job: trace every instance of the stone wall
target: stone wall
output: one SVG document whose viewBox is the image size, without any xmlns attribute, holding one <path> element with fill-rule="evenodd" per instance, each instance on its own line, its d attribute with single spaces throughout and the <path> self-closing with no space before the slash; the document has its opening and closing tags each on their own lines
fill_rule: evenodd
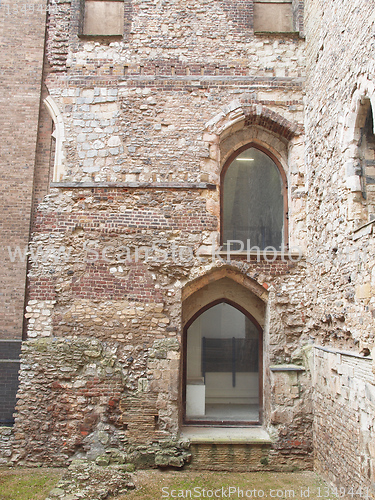
<svg viewBox="0 0 375 500">
<path fill-rule="evenodd" d="M 375 381 L 371 357 L 364 358 L 354 354 L 320 347 L 315 347 L 314 352 L 314 398 L 314 448 L 316 469 L 339 487 L 358 492 L 362 488 L 363 496 L 368 493 L 371 497 L 374 493 L 373 489 L 375 470 L 374 427 Z"/>
<path fill-rule="evenodd" d="M 13 460 L 35 464 L 52 463 L 64 466 L 71 457 L 94 459 L 109 449 L 128 450 L 130 445 L 144 444 L 173 435 L 173 429 L 166 428 L 158 430 L 159 413 L 166 423 L 174 409 L 165 405 L 168 386 L 161 387 L 157 381 L 150 385 L 146 362 L 147 344 L 138 344 L 134 346 L 113 341 L 102 342 L 97 339 L 83 336 L 77 337 L 67 336 L 63 338 L 40 338 L 24 343 L 17 408 L 18 412 Z M 162 339 L 149 342 L 151 365 L 163 371 L 163 379 L 168 381 L 171 360 L 175 358 L 173 354 L 179 348 L 175 340 Z M 141 397 L 146 391 L 148 397 Z M 30 415 L 37 417 L 31 420 Z"/>
<path fill-rule="evenodd" d="M 305 14 L 306 45 L 297 34 L 253 34 L 253 1 L 125 1 L 124 36 L 115 39 L 82 36 L 80 1 L 56 0 L 49 8 L 43 85 L 40 93 L 43 50 L 44 18 L 40 9 L 28 14 L 28 29 L 22 9 L 12 11 L 12 26 L 7 22 L 10 6 L 0 5 L 3 26 L 28 56 L 30 74 L 25 77 L 23 60 L 12 45 L 7 58 L 2 107 L 13 120 L 4 123 L 4 222 L 3 241 L 24 246 L 27 242 L 33 192 L 34 206 L 30 252 L 29 293 L 26 311 L 28 339 L 23 348 L 17 418 L 14 433 L 13 463 L 65 463 L 75 458 L 102 459 L 118 452 L 142 466 L 180 466 L 190 459 L 185 445 L 177 440 L 183 417 L 184 327 L 201 297 L 219 295 L 233 300 L 251 296 L 263 330 L 264 412 L 263 427 L 272 438 L 272 445 L 255 449 L 252 469 L 310 467 L 314 434 L 316 468 L 338 485 L 364 487 L 373 482 L 373 374 L 367 357 L 374 345 L 375 288 L 373 222 L 367 218 L 375 211 L 363 197 L 363 172 L 360 167 L 364 117 L 372 103 L 374 111 L 373 5 L 362 0 L 307 1 Z M 251 143 L 270 151 L 286 173 L 289 243 L 307 254 L 296 260 L 278 255 L 274 260 L 240 255 L 229 257 L 218 252 L 221 223 L 221 174 L 224 164 L 237 149 Z M 3 338 L 20 338 L 26 261 L 23 257 L 10 264 L 6 253 L 6 270 L 1 273 Z M 39 97 L 52 99 L 60 141 L 56 141 L 58 165 L 53 165 L 52 127 L 47 108 L 40 111 L 38 137 L 36 141 Z M 194 446 L 192 464 L 209 468 L 212 445 Z M 245 471 L 249 448 L 240 444 L 231 463 Z M 11 437 L 9 429 L 1 431 L 4 463 L 9 460 Z M 222 469 L 233 449 L 223 446 L 213 466 Z M 295 24 L 302 35 L 302 2 L 293 1 Z M 316 342 L 313 359 L 305 345 Z M 16 34 L 28 34 L 20 44 Z M 315 420 L 312 428 L 312 390 Z"/>
<path fill-rule="evenodd" d="M 358 166 L 363 132 L 361 122 L 366 102 L 374 99 L 374 63 L 372 55 L 374 48 L 374 11 L 371 2 L 340 0 L 333 2 L 312 1 L 306 2 L 306 42 L 307 70 L 305 119 L 306 134 L 307 202 L 308 266 L 309 282 L 305 288 L 308 296 L 307 313 L 310 319 L 307 324 L 311 336 L 329 351 L 316 350 L 314 383 L 315 397 L 314 444 L 316 451 L 316 467 L 340 487 L 363 486 L 373 488 L 373 454 L 370 432 L 373 410 L 370 394 L 373 386 L 372 362 L 359 358 L 369 354 L 374 344 L 374 241 L 372 224 L 366 217 L 366 201 L 362 195 L 363 174 Z M 341 348 L 356 356 L 350 357 L 334 353 Z"/>
<path fill-rule="evenodd" d="M 184 327 L 191 318 L 187 313 L 187 289 L 198 302 L 198 288 L 214 284 L 215 293 L 238 301 L 245 292 L 255 298 L 263 330 L 264 414 L 262 425 L 272 437 L 272 446 L 254 455 L 259 468 L 310 468 L 312 453 L 312 427 L 310 379 L 302 348 L 306 341 L 306 264 L 303 255 L 306 244 L 306 207 L 303 110 L 304 42 L 297 34 L 254 34 L 252 27 L 252 1 L 125 2 L 124 36 L 118 40 L 82 36 L 79 1 L 53 3 L 47 20 L 46 67 L 43 91 L 55 103 L 58 131 L 64 130 L 64 140 L 57 144 L 60 174 L 48 188 L 48 161 L 51 156 L 47 138 L 51 120 L 42 111 L 37 152 L 38 202 L 32 223 L 33 235 L 30 247 L 29 294 L 26 310 L 28 340 L 23 346 L 13 459 L 17 463 L 53 463 L 62 465 L 76 457 L 94 459 L 114 449 L 142 465 L 181 465 L 189 458 L 177 439 L 183 422 L 183 391 Z M 269 151 L 285 172 L 290 246 L 298 246 L 300 254 L 255 257 L 243 255 L 229 257 L 219 253 L 221 171 L 229 155 L 248 143 Z M 300 30 L 302 2 L 293 2 Z M 247 455 L 239 448 L 237 464 Z"/>
<path fill-rule="evenodd" d="M 374 339 L 372 330 L 374 302 L 372 291 L 373 283 L 373 240 L 371 222 L 366 228 L 358 229 L 363 223 L 359 209 L 365 201 L 356 190 L 351 164 L 358 141 L 356 126 L 358 110 L 357 91 L 362 92 L 364 97 L 371 94 L 373 74 L 371 52 L 372 6 L 366 2 L 364 11 L 362 3 L 342 1 L 319 10 L 324 5 L 318 2 L 309 2 L 307 11 L 308 41 L 308 66 L 306 115 L 308 187 L 309 191 L 307 227 L 309 242 L 309 258 L 313 287 L 307 289 L 315 308 L 312 316 L 316 318 L 315 328 L 318 335 L 322 334 L 326 341 L 338 344 L 355 345 L 359 351 L 372 348 Z M 344 52 L 345 58 L 338 55 Z"/>
<path fill-rule="evenodd" d="M 13 435 L 11 427 L 0 427 L 0 465 L 11 465 L 11 458 L 13 450 Z"/>
</svg>

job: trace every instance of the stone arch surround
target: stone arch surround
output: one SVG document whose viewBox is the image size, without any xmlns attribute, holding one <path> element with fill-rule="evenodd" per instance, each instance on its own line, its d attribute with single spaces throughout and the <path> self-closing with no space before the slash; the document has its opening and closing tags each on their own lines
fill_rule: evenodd
<svg viewBox="0 0 375 500">
<path fill-rule="evenodd" d="M 364 125 L 370 105 L 375 112 L 375 83 L 366 75 L 362 75 L 359 79 L 353 91 L 350 103 L 344 114 L 344 118 L 341 137 L 341 145 L 344 158 L 344 169 L 346 181 L 346 186 L 350 193 L 348 217 L 349 220 L 355 220 L 357 225 L 367 222 L 367 217 L 365 211 L 365 206 L 362 194 L 362 180 L 361 182 L 362 171 L 360 165 L 361 130 Z"/>
<path fill-rule="evenodd" d="M 54 123 L 55 129 L 52 134 L 56 141 L 55 152 L 53 175 L 53 181 L 56 182 L 60 181 L 64 173 L 64 160 L 63 145 L 65 141 L 64 123 L 62 115 L 57 105 L 50 95 L 44 99 L 44 104 L 47 108 L 48 112 Z"/>
<path fill-rule="evenodd" d="M 182 292 L 182 323 L 184 325 L 203 307 L 219 299 L 228 299 L 242 307 L 250 313 L 262 327 L 264 324 L 266 307 L 268 292 L 254 280 L 227 266 L 216 269 L 186 285 Z"/>
<path fill-rule="evenodd" d="M 303 134 L 303 128 L 301 124 L 288 120 L 280 114 L 261 104 L 252 104 L 235 100 L 222 108 L 219 113 L 206 123 L 203 135 L 203 140 L 209 152 L 209 157 L 203 160 L 202 169 L 211 171 L 211 180 L 215 182 L 219 178 L 221 169 L 230 155 L 239 148 L 247 143 L 254 142 L 267 149 L 282 163 L 284 169 L 287 170 L 289 151 L 289 144 L 292 139 L 297 138 Z"/>
</svg>

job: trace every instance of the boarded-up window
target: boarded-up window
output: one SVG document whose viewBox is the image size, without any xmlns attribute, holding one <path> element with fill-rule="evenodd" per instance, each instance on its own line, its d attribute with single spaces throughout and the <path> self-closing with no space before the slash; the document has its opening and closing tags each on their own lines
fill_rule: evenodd
<svg viewBox="0 0 375 500">
<path fill-rule="evenodd" d="M 84 6 L 83 35 L 114 36 L 119 36 L 123 35 L 124 25 L 124 0 L 85 0 Z"/>
<path fill-rule="evenodd" d="M 254 32 L 294 32 L 293 23 L 293 9 L 292 0 L 254 0 Z"/>
</svg>

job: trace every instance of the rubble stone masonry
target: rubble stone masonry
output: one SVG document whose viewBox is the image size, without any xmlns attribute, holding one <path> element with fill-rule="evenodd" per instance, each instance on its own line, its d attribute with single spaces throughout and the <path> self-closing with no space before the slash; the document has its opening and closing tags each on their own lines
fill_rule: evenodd
<svg viewBox="0 0 375 500">
<path fill-rule="evenodd" d="M 345 488 L 374 483 L 372 432 L 374 382 L 370 354 L 373 347 L 374 281 L 371 163 L 372 132 L 364 128 L 374 96 L 373 38 L 374 18 L 372 2 L 363 0 L 307 1 L 303 23 L 303 2 L 292 1 L 294 33 L 253 33 L 253 1 L 207 0 L 124 1 L 124 36 L 105 37 L 82 34 L 82 2 L 57 0 L 48 11 L 42 98 L 35 166 L 35 179 L 26 309 L 27 341 L 23 342 L 16 420 L 13 434 L 1 429 L 2 463 L 65 465 L 75 458 L 104 461 L 117 452 L 140 467 L 161 466 L 248 470 L 291 470 L 315 468 Z M 220 299 L 235 303 L 254 318 L 262 330 L 262 419 L 257 429 L 267 440 L 217 444 L 184 441 L 184 379 L 186 326 L 199 311 Z M 236 152 L 248 144 L 268 152 L 283 173 L 287 254 L 221 252 L 223 169 Z M 27 201 L 31 209 L 31 178 Z M 348 427 L 338 426 L 343 415 Z"/>
<path fill-rule="evenodd" d="M 307 188 L 308 273 L 311 278 L 305 289 L 310 299 L 310 334 L 317 342 L 335 350 L 345 349 L 364 356 L 369 355 L 374 345 L 374 246 L 373 223 L 366 213 L 370 197 L 363 195 L 364 170 L 361 166 L 361 145 L 364 139 L 364 115 L 374 110 L 374 2 L 341 0 L 333 2 L 309 1 L 305 6 L 307 71 L 305 121 L 306 130 Z M 347 488 L 358 486 L 368 487 L 373 495 L 374 479 L 374 453 L 371 432 L 374 407 L 371 396 L 375 382 L 371 362 L 316 350 L 315 397 L 314 443 L 317 468 L 338 485 Z"/>
<path fill-rule="evenodd" d="M 120 449 L 140 465 L 181 464 L 188 458 L 178 442 L 183 412 L 182 399 L 183 330 L 200 290 L 239 300 L 246 293 L 257 309 L 264 332 L 264 426 L 273 437 L 260 455 L 255 451 L 249 464 L 239 448 L 237 469 L 311 467 L 312 435 L 309 372 L 304 370 L 302 327 L 306 320 L 303 311 L 306 264 L 303 259 L 305 240 L 302 83 L 305 71 L 302 39 L 298 34 L 254 35 L 252 28 L 252 2 L 156 2 L 125 1 L 124 37 L 117 39 L 82 36 L 79 2 L 58 2 L 52 5 L 47 20 L 45 93 L 49 95 L 56 133 L 59 165 L 55 164 L 50 191 L 38 205 L 33 218 L 33 237 L 30 249 L 29 295 L 26 310 L 28 340 L 23 348 L 12 461 L 28 463 L 65 463 L 75 457 L 95 458 L 110 448 Z M 291 258 L 248 260 L 244 255 L 229 260 L 216 253 L 220 236 L 220 171 L 230 154 L 250 142 L 266 149 L 280 162 L 288 180 L 290 246 L 301 246 L 302 261 Z M 44 186 L 35 196 L 42 195 L 52 151 L 48 155 L 48 118 L 41 117 L 35 174 Z M 160 458 L 162 443 L 172 439 L 179 458 Z M 275 364 L 297 369 L 291 377 L 269 370 Z M 227 467 L 221 455 L 213 468 Z M 197 465 L 211 467 L 203 458 Z M 214 284 L 205 286 L 207 275 Z"/>
</svg>

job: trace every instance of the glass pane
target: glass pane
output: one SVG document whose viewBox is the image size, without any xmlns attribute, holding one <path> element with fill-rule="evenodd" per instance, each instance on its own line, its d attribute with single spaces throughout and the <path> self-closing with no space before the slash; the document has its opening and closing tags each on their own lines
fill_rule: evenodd
<svg viewBox="0 0 375 500">
<path fill-rule="evenodd" d="M 256 326 L 241 312 L 229 304 L 221 303 L 204 312 L 192 323 L 187 332 L 187 370 L 186 393 L 186 416 L 188 420 L 201 420 L 219 422 L 244 421 L 259 422 L 259 332 Z"/>
<path fill-rule="evenodd" d="M 283 238 L 284 213 L 283 192 L 281 178 L 278 168 L 271 158 L 260 150 L 253 148 L 249 148 L 236 157 L 229 167 L 225 175 L 223 187 L 223 240 L 224 244 L 229 240 L 239 240 L 243 242 L 246 250 L 247 239 L 250 239 L 250 247 L 258 247 L 262 250 L 268 246 L 274 247 L 279 252 L 284 243 Z M 238 249 L 240 244 L 232 245 L 232 249 Z"/>
</svg>

